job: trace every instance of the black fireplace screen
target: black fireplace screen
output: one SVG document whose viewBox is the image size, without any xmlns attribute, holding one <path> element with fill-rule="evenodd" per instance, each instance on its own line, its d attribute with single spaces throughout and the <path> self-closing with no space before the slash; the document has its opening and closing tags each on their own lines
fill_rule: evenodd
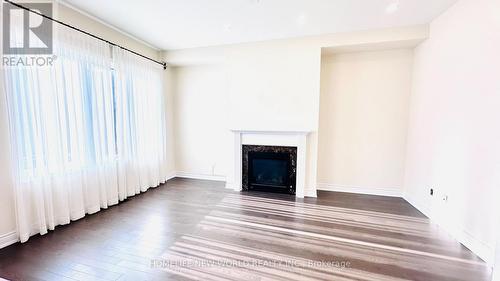
<svg viewBox="0 0 500 281">
<path fill-rule="evenodd" d="M 284 186 L 287 187 L 289 179 L 288 180 L 289 161 L 286 154 L 280 153 L 279 154 L 258 152 L 249 152 L 249 181 L 254 184 L 259 185 L 279 186 L 280 187 Z"/>
<path fill-rule="evenodd" d="M 296 162 L 296 147 L 266 146 L 243 145 L 243 190 L 253 190 L 295 194 Z"/>
</svg>

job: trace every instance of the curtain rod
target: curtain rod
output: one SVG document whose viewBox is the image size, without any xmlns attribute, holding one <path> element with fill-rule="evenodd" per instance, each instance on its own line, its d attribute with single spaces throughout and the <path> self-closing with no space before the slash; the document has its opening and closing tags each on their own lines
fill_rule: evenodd
<svg viewBox="0 0 500 281">
<path fill-rule="evenodd" d="M 2 0 L 12 5 L 30 12 L 57 23 L 79 32 L 87 35 L 94 38 L 120 48 L 133 54 L 141 57 L 163 66 L 163 70 L 167 68 L 166 62 L 162 62 L 141 54 L 132 50 L 100 37 L 91 33 L 58 20 L 26 7 L 17 3 L 15 3 L 10 0 Z"/>
</svg>

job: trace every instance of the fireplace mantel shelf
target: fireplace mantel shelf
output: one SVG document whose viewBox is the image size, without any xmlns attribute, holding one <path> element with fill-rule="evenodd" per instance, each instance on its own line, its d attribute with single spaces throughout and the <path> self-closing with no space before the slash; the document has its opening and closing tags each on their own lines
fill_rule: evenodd
<svg viewBox="0 0 500 281">
<path fill-rule="evenodd" d="M 312 130 L 264 130 L 244 129 L 231 129 L 229 130 L 235 133 L 239 133 L 258 134 L 278 134 L 297 135 L 306 135 L 313 132 Z"/>
</svg>

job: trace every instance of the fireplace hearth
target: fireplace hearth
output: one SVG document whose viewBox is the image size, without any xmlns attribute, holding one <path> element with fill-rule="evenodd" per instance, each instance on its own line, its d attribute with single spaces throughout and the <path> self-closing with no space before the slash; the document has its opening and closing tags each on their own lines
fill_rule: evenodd
<svg viewBox="0 0 500 281">
<path fill-rule="evenodd" d="M 295 194 L 296 190 L 297 147 L 277 146 L 247 145 L 242 145 L 242 191 L 249 191 L 253 190 L 258 191 L 281 193 Z"/>
</svg>

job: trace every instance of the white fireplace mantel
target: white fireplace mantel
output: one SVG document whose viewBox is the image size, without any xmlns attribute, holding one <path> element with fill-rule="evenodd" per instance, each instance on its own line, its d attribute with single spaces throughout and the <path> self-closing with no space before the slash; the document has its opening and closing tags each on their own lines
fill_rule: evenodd
<svg viewBox="0 0 500 281">
<path fill-rule="evenodd" d="M 257 145 L 280 146 L 286 146 L 297 147 L 297 162 L 296 185 L 296 197 L 303 198 L 305 194 L 306 176 L 306 164 L 307 142 L 307 137 L 310 131 L 276 131 L 244 130 L 232 130 L 234 142 L 233 151 L 233 170 L 229 176 L 225 187 L 238 191 L 242 191 L 242 145 Z"/>
</svg>

